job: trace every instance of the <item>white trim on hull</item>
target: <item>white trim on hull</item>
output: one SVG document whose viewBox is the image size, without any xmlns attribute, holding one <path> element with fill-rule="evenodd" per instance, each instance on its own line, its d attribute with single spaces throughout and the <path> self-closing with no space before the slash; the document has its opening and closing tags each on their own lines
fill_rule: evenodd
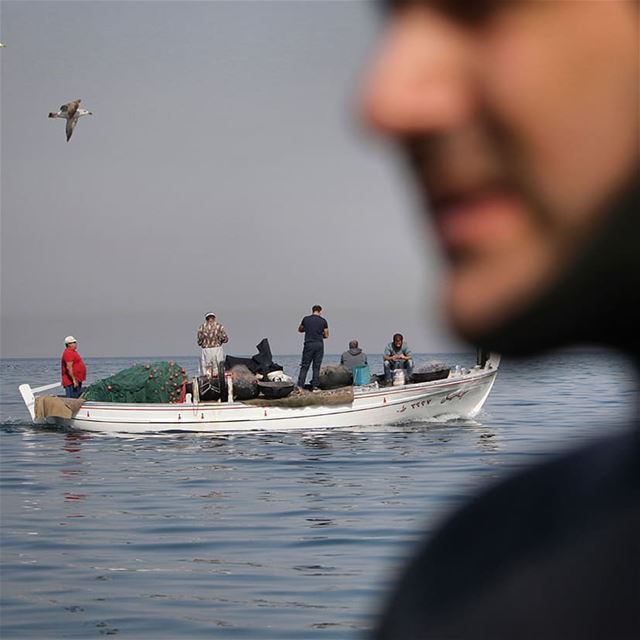
<svg viewBox="0 0 640 640">
<path fill-rule="evenodd" d="M 342 405 L 315 405 L 297 408 L 273 406 L 268 407 L 249 405 L 238 402 L 229 403 L 137 404 L 85 402 L 72 419 L 48 418 L 47 423 L 85 431 L 136 434 L 176 431 L 211 433 L 225 433 L 256 430 L 265 431 L 280 431 L 296 429 L 337 428 L 395 424 L 448 417 L 472 417 L 479 412 L 494 384 L 499 358 L 494 356 L 483 369 L 476 368 L 465 374 L 431 382 L 373 389 L 368 387 L 355 387 L 353 402 Z M 34 394 L 56 385 L 32 389 L 26 384 L 20 386 L 20 392 L 35 422 Z"/>
</svg>

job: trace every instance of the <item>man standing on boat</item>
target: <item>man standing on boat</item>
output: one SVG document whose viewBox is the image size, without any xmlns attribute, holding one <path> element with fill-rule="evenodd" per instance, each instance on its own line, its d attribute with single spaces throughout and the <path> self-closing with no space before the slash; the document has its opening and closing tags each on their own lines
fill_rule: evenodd
<svg viewBox="0 0 640 640">
<path fill-rule="evenodd" d="M 197 343 L 202 348 L 201 353 L 200 370 L 202 375 L 208 374 L 213 375 L 217 374 L 218 363 L 224 362 L 225 357 L 222 345 L 228 342 L 228 336 L 223 325 L 217 322 L 214 312 L 207 312 L 205 315 L 205 322 L 199 326 L 197 333 Z"/>
<path fill-rule="evenodd" d="M 297 386 L 303 389 L 309 368 L 312 364 L 312 380 L 311 384 L 314 391 L 319 390 L 320 374 L 320 370 L 324 352 L 324 345 L 323 341 L 329 337 L 328 322 L 321 316 L 322 308 L 319 304 L 312 307 L 312 314 L 304 317 L 301 322 L 298 328 L 298 332 L 305 334 L 305 338 Z"/>
<path fill-rule="evenodd" d="M 61 371 L 62 385 L 65 390 L 66 397 L 75 398 L 81 397 L 82 389 L 82 384 L 86 379 L 86 366 L 77 350 L 77 341 L 72 335 L 65 337 L 65 347 L 61 359 Z"/>
<path fill-rule="evenodd" d="M 402 334 L 396 333 L 393 337 L 392 342 L 388 343 L 383 354 L 385 383 L 391 383 L 394 370 L 403 369 L 405 373 L 405 379 L 408 379 L 411 374 L 413 367 L 413 360 L 412 353 Z"/>
<path fill-rule="evenodd" d="M 626 353 L 636 365 L 640 362 L 640 195 L 638 27 L 640 4 L 636 1 L 589 2 L 496 0 L 387 0 L 388 22 L 363 92 L 364 111 L 370 123 L 402 146 L 423 202 L 423 219 L 433 222 L 447 260 L 445 303 L 451 325 L 468 341 L 511 356 L 523 356 L 574 344 L 603 345 Z M 379 623 L 376 640 L 403 640 L 419 638 L 587 640 L 640 638 L 640 427 L 636 405 L 630 428 L 535 466 L 483 491 L 417 547 Z"/>
</svg>

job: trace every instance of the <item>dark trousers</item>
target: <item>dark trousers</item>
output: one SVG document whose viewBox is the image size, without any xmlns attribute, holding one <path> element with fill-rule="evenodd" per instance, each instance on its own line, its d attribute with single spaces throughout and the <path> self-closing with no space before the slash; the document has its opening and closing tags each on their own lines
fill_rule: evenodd
<svg viewBox="0 0 640 640">
<path fill-rule="evenodd" d="M 79 383 L 75 389 L 72 384 L 64 387 L 66 395 L 66 397 L 73 398 L 79 398 L 82 392 L 82 383 Z"/>
<path fill-rule="evenodd" d="M 298 386 L 302 387 L 304 385 L 309 367 L 313 362 L 312 387 L 319 387 L 320 377 L 320 370 L 324 352 L 324 346 L 323 342 L 305 342 L 303 350 L 298 381 Z"/>
</svg>

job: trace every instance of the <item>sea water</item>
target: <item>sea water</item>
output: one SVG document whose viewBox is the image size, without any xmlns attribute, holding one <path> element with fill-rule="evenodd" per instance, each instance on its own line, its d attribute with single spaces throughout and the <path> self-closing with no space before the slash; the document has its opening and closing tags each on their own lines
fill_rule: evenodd
<svg viewBox="0 0 640 640">
<path fill-rule="evenodd" d="M 469 494 L 553 453 L 623 428 L 637 401 L 637 380 L 626 362 L 607 353 L 566 352 L 520 364 L 503 360 L 492 394 L 477 419 L 383 427 L 224 436 L 186 434 L 129 437 L 74 433 L 32 426 L 17 390 L 18 383 L 44 384 L 57 380 L 59 359 L 1 360 L 1 600 L 0 634 L 1 638 L 96 638 L 110 634 L 130 638 L 354 639 L 366 636 L 396 575 L 417 542 Z M 104 377 L 131 365 L 135 359 L 87 359 L 90 379 Z M 416 365 L 433 359 L 453 365 L 473 366 L 471 354 L 419 355 Z M 297 376 L 298 356 L 275 356 L 290 375 Z M 174 358 L 194 374 L 196 358 Z M 381 371 L 381 355 L 371 358 L 372 372 Z"/>
</svg>

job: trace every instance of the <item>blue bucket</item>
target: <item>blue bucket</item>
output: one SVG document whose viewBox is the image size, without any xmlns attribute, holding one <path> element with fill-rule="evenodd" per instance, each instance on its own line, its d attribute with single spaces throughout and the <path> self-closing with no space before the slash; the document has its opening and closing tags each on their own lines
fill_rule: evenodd
<svg viewBox="0 0 640 640">
<path fill-rule="evenodd" d="M 353 385 L 359 386 L 369 384 L 370 380 L 370 372 L 368 364 L 359 365 L 352 368 L 353 380 Z"/>
</svg>

